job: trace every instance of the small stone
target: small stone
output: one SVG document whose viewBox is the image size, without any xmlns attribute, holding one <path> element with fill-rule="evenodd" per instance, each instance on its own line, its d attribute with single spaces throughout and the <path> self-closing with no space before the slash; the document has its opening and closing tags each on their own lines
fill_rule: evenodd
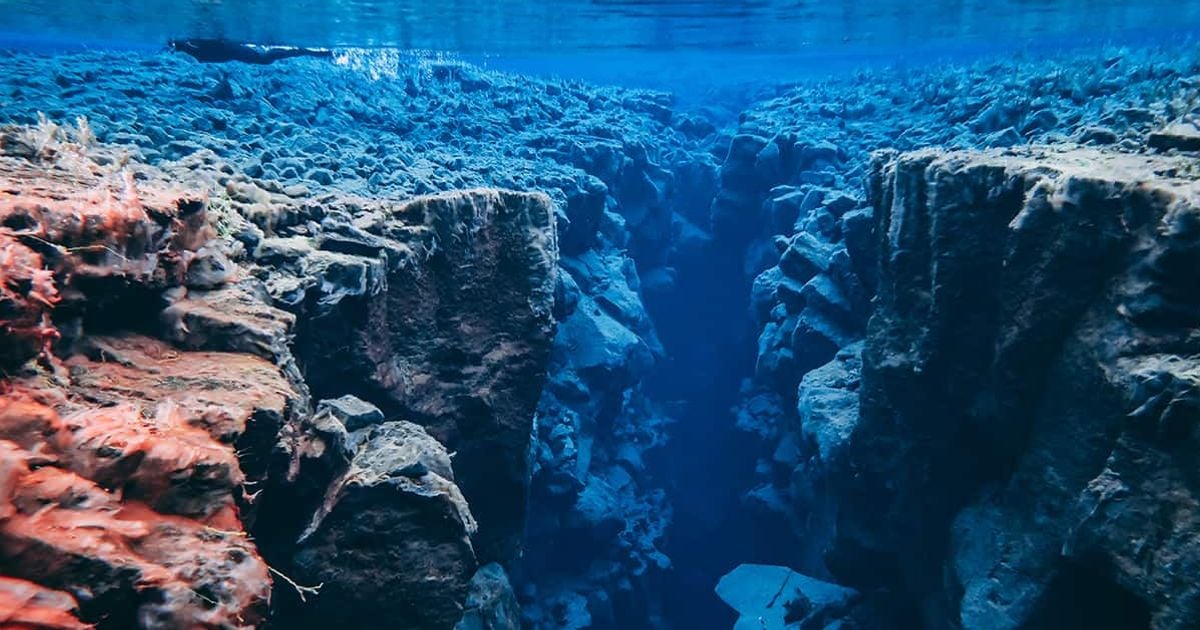
<svg viewBox="0 0 1200 630">
<path fill-rule="evenodd" d="M 352 395 L 345 395 L 335 399 L 322 400 L 318 404 L 318 412 L 327 411 L 344 424 L 347 430 L 352 431 L 365 427 L 382 423 L 385 418 L 383 413 L 375 406 Z"/>
</svg>

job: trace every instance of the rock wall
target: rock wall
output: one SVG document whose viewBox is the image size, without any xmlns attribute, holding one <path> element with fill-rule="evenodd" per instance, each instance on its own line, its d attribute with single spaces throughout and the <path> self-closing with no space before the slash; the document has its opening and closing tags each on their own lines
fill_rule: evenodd
<svg viewBox="0 0 1200 630">
<path fill-rule="evenodd" d="M 1001 628 L 1046 627 L 1185 628 L 1197 619 L 1197 599 L 1178 572 L 1193 564 L 1195 525 L 1188 515 L 1197 491 L 1187 476 L 1193 430 L 1195 305 L 1194 293 L 1198 211 L 1195 161 L 1084 149 L 1035 147 L 1018 151 L 967 153 L 918 152 L 876 162 L 882 195 L 875 201 L 881 244 L 880 287 L 864 350 L 860 416 L 844 435 L 842 463 L 829 462 L 838 504 L 833 572 L 856 584 L 883 583 L 917 597 L 918 613 L 926 627 Z"/>
<path fill-rule="evenodd" d="M 219 159 L 148 166 L 131 159 L 129 148 L 98 144 L 84 120 L 67 129 L 43 119 L 38 126 L 0 131 L 1 313 L 5 396 L 0 401 L 5 506 L 0 512 L 0 567 L 12 598 L 26 592 L 30 603 L 4 609 L 5 620 L 45 623 L 45 627 L 262 627 L 323 627 L 334 619 L 369 625 L 382 617 L 412 628 L 451 628 L 471 609 L 476 617 L 510 619 L 516 613 L 502 568 L 493 564 L 474 579 L 486 559 L 514 560 L 527 506 L 530 438 L 554 326 L 551 314 L 557 255 L 553 208 L 545 195 L 478 189 L 399 202 L 326 197 L 320 210 L 327 232 L 279 234 L 279 218 L 314 212 L 307 199 L 280 198 L 258 208 L 244 200 L 213 201 L 213 181 L 230 167 Z M 392 402 L 390 416 L 353 395 L 311 404 L 336 387 Z M 446 445 L 456 449 L 457 478 Z"/>
<path fill-rule="evenodd" d="M 910 309 L 911 302 L 929 298 L 928 276 L 949 266 L 936 255 L 912 259 L 916 244 L 930 236 L 924 224 L 905 223 L 911 247 L 885 241 L 897 262 L 879 267 L 879 241 L 900 236 L 883 232 L 899 187 L 925 205 L 925 172 L 904 158 L 902 167 L 888 167 L 894 152 L 867 159 L 878 148 L 1021 146 L 1031 142 L 1079 143 L 1132 154 L 1187 147 L 1190 124 L 1185 122 L 1194 98 L 1195 55 L 1123 50 L 1101 59 L 1084 57 L 858 75 L 853 79 L 791 88 L 745 113 L 730 158 L 737 185 L 720 192 L 714 208 L 742 230 L 747 271 L 756 272 L 750 304 L 759 330 L 758 360 L 736 411 L 738 425 L 764 439 L 756 485 L 747 495 L 753 504 L 781 515 L 799 535 L 800 545 L 782 557 L 805 573 L 858 588 L 870 595 L 851 617 L 865 627 L 959 627 L 959 607 L 982 609 L 972 627 L 1140 627 L 1123 614 L 1140 598 L 1072 562 L 1060 561 L 1026 584 L 1027 564 L 997 585 L 988 570 L 974 566 L 974 579 L 944 585 L 954 563 L 940 564 L 948 545 L 963 546 L 967 566 L 979 561 L 975 544 L 994 536 L 1017 548 L 1025 543 L 998 533 L 1012 520 L 1054 528 L 1041 516 L 991 515 L 986 524 L 960 509 L 1010 476 L 1030 438 L 1022 420 L 995 420 L 995 414 L 1030 413 L 1052 358 L 1036 354 L 1068 332 L 1062 314 L 1076 308 L 1079 274 L 1007 316 L 996 304 L 1020 294 L 982 298 L 1007 262 L 956 271 L 966 279 L 944 299 L 955 307 L 954 323 L 941 335 L 943 372 L 933 376 L 916 354 L 938 352 L 899 328 L 917 329 L 930 314 Z M 959 213 L 957 242 L 946 256 L 960 261 L 968 250 L 997 251 L 1006 219 Z M 893 398 L 881 398 L 874 378 L 912 360 L 924 390 L 893 382 Z M 1061 603 L 1082 593 L 1115 602 L 1087 618 L 1071 617 Z M 993 342 L 1032 366 L 1004 370 L 970 367 L 988 356 Z M 971 342 L 978 329 L 1024 325 L 1038 316 L 1046 320 L 1011 339 Z M 1012 600 L 1027 610 L 1043 591 L 1051 593 L 1032 618 L 993 626 Z M 1002 175 L 994 175 L 991 188 L 958 196 L 957 208 L 1001 193 Z M 932 418 L 977 414 L 991 418 L 970 424 L 947 421 L 926 433 Z M 876 329 L 890 301 L 903 306 L 894 328 Z M 874 465 L 876 484 L 869 493 L 853 481 Z M 1046 224 L 1044 239 L 1067 238 L 1067 229 Z M 1007 160 L 1036 162 L 1035 154 L 1016 148 Z M 766 228 L 756 232 L 739 221 L 742 216 L 756 216 Z M 973 390 L 980 370 L 998 382 Z M 1111 177 L 1104 158 L 1095 164 L 1099 178 Z M 1010 184 L 1007 193 L 1019 203 L 1026 191 Z M 882 505 L 905 506 L 906 514 L 887 515 Z M 874 531 L 889 543 L 871 542 L 861 531 Z M 1095 261 L 1079 252 L 1066 265 Z M 913 427 L 895 428 L 899 417 L 912 417 Z M 1096 226 L 1080 222 L 1074 231 L 1092 233 Z M 1188 176 L 1173 166 L 1157 175 Z M 916 283 L 896 288 L 897 273 Z M 993 550 L 994 567 L 1010 566 Z M 940 461 L 926 447 L 964 466 Z M 997 76 L 1024 77 L 1018 82 L 994 81 Z M 1107 237 L 1077 235 L 1096 245 Z M 902 416 L 887 410 L 910 405 Z M 873 430 L 860 426 L 870 413 Z M 1067 439 L 1052 447 L 1069 451 Z"/>
<path fill-rule="evenodd" d="M 684 340 L 666 352 L 644 303 L 679 296 L 679 259 L 704 260 L 706 214 L 716 177 L 716 129 L 705 119 L 675 112 L 667 95 L 506 76 L 462 65 L 363 53 L 342 66 L 297 59 L 265 67 L 196 64 L 184 56 L 88 53 L 50 57 L 16 54 L 2 58 L 5 84 L 22 95 L 3 111 L 4 119 L 29 124 L 42 112 L 56 121 L 82 116 L 99 141 L 124 145 L 135 160 L 160 166 L 209 191 L 208 210 L 217 233 L 232 246 L 222 259 L 196 266 L 198 287 L 165 311 L 171 341 L 190 347 L 227 347 L 288 363 L 289 380 L 311 389 L 313 403 L 353 395 L 379 408 L 383 418 L 417 421 L 456 452 L 454 469 L 480 528 L 476 550 L 487 559 L 506 560 L 531 623 L 560 628 L 584 622 L 627 628 L 655 622 L 658 580 L 670 562 L 661 551 L 672 512 L 665 491 L 653 478 L 651 454 L 665 442 L 671 409 L 646 384 L 669 352 L 692 346 Z M 459 254 L 479 245 L 484 269 L 532 264 L 553 248 L 547 241 L 540 252 L 512 246 L 522 234 L 485 231 L 479 243 L 470 227 L 476 211 L 539 215 L 543 201 L 481 202 L 478 195 L 453 206 L 465 223 L 419 225 L 418 216 L 446 201 L 403 203 L 415 195 L 478 187 L 544 191 L 553 205 L 560 256 L 550 315 L 560 328 L 552 343 L 507 344 L 519 335 L 543 335 L 550 323 L 541 310 L 550 300 L 536 278 L 500 275 L 508 303 L 445 290 L 446 285 L 481 276 L 455 262 Z M 294 541 L 348 461 L 318 455 L 300 458 L 300 482 L 264 494 L 259 538 L 267 558 L 290 572 Z M 549 352 L 551 379 L 539 401 L 532 464 L 510 457 L 526 434 L 507 420 L 529 406 L 538 377 L 535 356 Z M 502 463 L 468 456 L 462 433 L 491 431 L 489 442 L 505 446 Z M 442 354 L 433 348 L 459 330 L 496 325 L 500 308 L 522 312 L 495 335 L 475 331 Z M 520 509 L 522 476 L 530 476 L 529 544 L 520 563 L 511 562 L 525 511 Z M 342 433 L 325 419 L 302 432 L 322 454 Z M 256 464 L 286 479 L 291 459 L 280 457 Z M 471 381 L 447 388 L 450 365 L 468 370 Z M 239 312 L 259 324 L 244 335 L 229 320 Z M 396 311 L 420 311 L 417 331 L 408 330 Z M 505 469 L 504 475 L 481 475 L 466 462 Z M 391 354 L 403 354 L 415 367 L 397 370 Z M 303 584 L 319 584 L 318 573 L 291 576 Z M 286 592 L 275 600 L 283 608 L 301 603 Z M 280 319 L 254 315 L 265 302 Z M 450 411 L 481 421 L 449 423 Z M 518 302 L 522 291 L 537 291 L 531 303 Z M 415 307 L 437 302 L 434 312 Z"/>
<path fill-rule="evenodd" d="M 249 256 L 257 262 L 269 294 L 299 315 L 295 352 L 314 395 L 320 398 L 352 394 L 381 406 L 385 415 L 419 421 L 443 444 L 455 451 L 458 476 L 482 526 L 476 543 L 487 560 L 514 559 L 520 548 L 527 503 L 531 423 L 543 382 L 554 328 L 552 310 L 558 254 L 552 205 L 547 196 L 474 189 L 390 204 L 355 201 L 353 208 L 326 206 L 318 235 L 265 237 Z"/>
<path fill-rule="evenodd" d="M 958 148 L 1064 141 L 1136 151 L 1187 149 L 1195 125 L 1179 118 L 1194 102 L 1193 55 L 1119 51 L 1106 57 L 865 73 L 841 80 L 766 90 L 773 96 L 743 113 L 733 134 L 705 114 L 679 112 L 668 95 L 505 76 L 459 64 L 361 54 L 345 66 L 296 59 L 263 68 L 196 64 L 167 54 L 85 53 L 63 57 L 0 57 L 0 86 L 19 97 L 1 115 L 29 125 L 44 111 L 52 119 L 83 117 L 69 133 L 44 119 L 21 143 L 4 140 L 9 157 L 26 169 L 22 182 L 61 158 L 92 160 L 88 204 L 104 206 L 90 241 L 59 234 L 0 243 L 10 263 L 0 300 L 0 358 L 7 366 L 46 356 L 47 343 L 69 362 L 113 352 L 224 353 L 273 365 L 289 403 L 250 412 L 249 420 L 197 421 L 238 453 L 237 467 L 253 487 L 238 504 L 259 554 L 297 584 L 274 589 L 272 614 L 281 625 L 328 624 L 346 611 L 445 627 L 511 623 L 519 595 L 526 624 L 554 629 L 712 624 L 723 611 L 715 597 L 698 598 L 739 561 L 787 563 L 822 580 L 798 582 L 837 595 L 862 624 L 888 617 L 946 621 L 962 597 L 933 586 L 935 569 L 903 562 L 881 523 L 857 522 L 845 507 L 877 490 L 868 480 L 846 481 L 861 419 L 900 404 L 871 354 L 870 301 L 900 270 L 916 277 L 919 265 L 890 270 L 882 277 L 877 252 L 882 199 L 897 189 L 883 146 Z M 971 467 L 994 468 L 994 477 L 961 474 L 945 501 L 919 506 L 921 520 L 995 525 L 979 487 L 999 487 L 1017 469 L 1032 429 L 970 425 L 992 449 Z M 1085 566 L 1064 565 L 1041 590 L 1156 598 Z M 196 238 L 164 245 L 168 217 L 131 211 L 171 179 L 189 193 L 171 193 Z M 92 615 L 88 597 L 69 598 L 16 579 L 0 585 L 47 604 L 21 613 Z M 375 541 L 387 539 L 386 558 L 436 558 L 444 570 L 436 584 L 386 568 Z M 978 559 L 953 570 L 962 590 L 987 600 Z M 790 583 L 792 573 L 766 569 L 745 572 L 762 583 Z M 784 612 L 793 619 L 828 620 L 818 605 Z M 51 281 L 66 248 L 74 281 Z M 964 389 L 987 387 L 975 372 L 955 375 Z M 971 329 L 997 325 L 991 318 L 946 324 Z M 104 239 L 126 230 L 135 249 Z M 761 598 L 736 597 L 749 616 Z M 999 398 L 1025 401 L 1008 382 Z"/>
<path fill-rule="evenodd" d="M 184 303 L 189 285 L 214 254 L 205 250 L 210 234 L 203 197 L 174 185 L 160 170 L 128 163 L 114 169 L 114 152 L 91 145 L 85 126 L 70 134 L 46 122 L 34 129 L 6 129 L 1 133 L 0 258 L 0 334 L 5 348 L 0 415 L 3 505 L 0 509 L 0 567 L 10 599 L 25 593 L 29 607 L 5 608 L 5 621 L 39 627 L 86 627 L 82 621 L 113 627 L 207 626 L 248 627 L 263 623 L 269 613 L 272 583 L 268 568 L 246 533 L 255 516 L 254 496 L 245 489 L 265 481 L 262 468 L 241 464 L 269 452 L 276 432 L 303 410 L 304 397 L 273 362 L 231 347 L 189 351 L 164 342 L 159 315 L 168 295 Z"/>
<path fill-rule="evenodd" d="M 1123 50 L 1103 57 L 1077 57 L 860 73 L 857 77 L 794 87 L 746 111 L 724 169 L 743 174 L 721 189 L 713 215 L 741 227 L 747 273 L 755 274 L 749 302 L 758 337 L 757 361 L 736 410 L 738 426 L 764 438 L 757 480 L 748 494 L 755 505 L 784 517 L 805 541 L 796 553 L 803 570 L 827 578 L 824 559 L 833 527 L 833 507 L 819 498 L 828 496 L 823 460 L 840 458 L 837 446 L 858 412 L 859 358 L 878 278 L 874 199 L 882 193 L 881 182 L 872 178 L 871 152 L 880 149 L 1005 147 L 1035 142 L 1074 142 L 1134 152 L 1145 148 L 1148 135 L 1188 111 L 1193 88 L 1180 79 L 1197 71 L 1194 54 Z M 995 76 L 1021 77 L 1020 81 L 994 81 Z"/>
</svg>

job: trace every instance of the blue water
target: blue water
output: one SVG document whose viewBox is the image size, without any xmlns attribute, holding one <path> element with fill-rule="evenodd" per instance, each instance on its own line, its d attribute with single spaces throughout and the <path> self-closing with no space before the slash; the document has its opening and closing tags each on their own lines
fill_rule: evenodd
<svg viewBox="0 0 1200 630">
<path fill-rule="evenodd" d="M 717 50 L 783 53 L 871 48 L 920 48 L 974 41 L 993 42 L 1081 35 L 1103 38 L 1148 28 L 1188 29 L 1196 26 L 1200 13 L 1194 3 L 1159 0 L 1065 0 L 1038 2 L 1023 0 L 941 0 L 922 2 L 775 0 L 720 1 L 670 0 L 447 1 L 309 0 L 282 3 L 265 0 L 148 0 L 140 2 L 113 0 L 66 0 L 50 4 L 36 0 L 11 0 L 1 3 L 4 26 L 12 32 L 92 42 L 156 43 L 175 36 L 219 37 L 260 42 L 315 46 L 375 46 L 492 53 L 565 53 L 595 50 Z"/>
<path fill-rule="evenodd" d="M 581 79 L 600 83 L 695 92 L 695 84 L 732 85 L 764 81 L 789 81 L 867 66 L 972 58 L 980 55 L 1181 39 L 1200 33 L 1200 2 L 1097 0 L 940 0 L 925 2 L 794 0 L 559 0 L 440 1 L 316 0 L 285 2 L 266 0 L 147 0 L 143 2 L 70 0 L 49 4 L 36 0 L 0 1 L 0 46 L 47 50 L 110 48 L 156 50 L 171 38 L 214 37 L 257 43 L 320 47 L 388 48 L 442 52 L 500 70 Z"/>
</svg>

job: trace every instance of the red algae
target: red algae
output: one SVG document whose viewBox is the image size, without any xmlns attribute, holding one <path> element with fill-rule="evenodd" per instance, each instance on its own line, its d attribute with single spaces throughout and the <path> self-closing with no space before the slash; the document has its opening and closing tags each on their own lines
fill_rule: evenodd
<svg viewBox="0 0 1200 630">
<path fill-rule="evenodd" d="M 71 629 L 94 627 L 252 628 L 260 624 L 268 613 L 272 583 L 268 568 L 246 532 L 239 503 L 248 480 L 236 449 L 253 422 L 268 422 L 262 433 L 273 437 L 298 395 L 277 367 L 264 357 L 244 353 L 183 350 L 150 336 L 106 329 L 107 336 L 91 335 L 79 313 L 118 309 L 118 320 L 154 322 L 161 314 L 140 302 L 136 313 L 104 289 L 113 287 L 186 294 L 187 265 L 211 237 L 203 195 L 180 191 L 160 172 L 122 160 L 92 161 L 84 148 L 55 141 L 34 151 L 20 130 L 0 130 L 0 254 L 0 628 Z"/>
<path fill-rule="evenodd" d="M 30 581 L 4 577 L 0 577 L 0 627 L 12 630 L 84 630 L 94 627 L 78 620 L 75 614 L 78 605 L 74 597 L 64 592 L 48 589 Z"/>
</svg>

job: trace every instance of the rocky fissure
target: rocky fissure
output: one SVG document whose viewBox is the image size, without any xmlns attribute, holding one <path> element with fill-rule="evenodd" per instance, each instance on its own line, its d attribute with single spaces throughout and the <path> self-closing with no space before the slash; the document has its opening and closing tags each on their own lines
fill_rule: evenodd
<svg viewBox="0 0 1200 630">
<path fill-rule="evenodd" d="M 1167 51 L 1118 51 L 1112 55 L 884 71 L 769 90 L 736 121 L 677 109 L 668 95 L 513 77 L 448 62 L 393 69 L 389 78 L 302 58 L 263 68 L 200 65 L 175 56 L 84 53 L 63 61 L 30 55 L 5 56 L 0 87 L 22 93 L 3 116 L 23 124 L 0 132 L 0 359 L 6 390 L 1 400 L 0 619 L 41 627 L 313 627 L 514 628 L 783 627 L 816 628 L 1187 628 L 1200 614 L 1191 583 L 1196 303 L 1195 57 Z M 116 97 L 148 75 L 161 87 L 133 101 Z"/>
</svg>

